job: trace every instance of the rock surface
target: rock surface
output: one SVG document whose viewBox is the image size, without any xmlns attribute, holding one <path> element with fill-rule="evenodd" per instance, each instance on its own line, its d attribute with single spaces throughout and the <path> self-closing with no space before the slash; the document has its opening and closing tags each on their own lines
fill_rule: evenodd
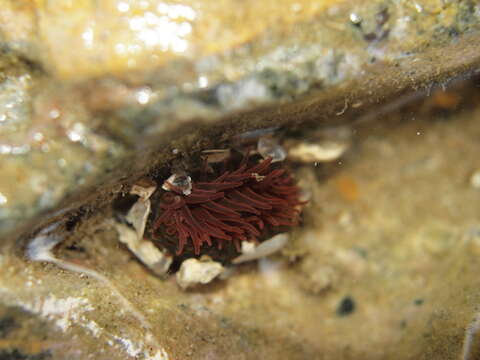
<svg viewBox="0 0 480 360">
<path fill-rule="evenodd" d="M 297 178 L 305 180 L 311 192 L 310 203 L 305 211 L 304 227 L 293 232 L 283 256 L 233 268 L 227 278 L 189 292 L 180 291 L 173 276 L 168 280 L 159 279 L 119 244 L 117 231 L 97 213 L 98 221 L 75 226 L 55 255 L 95 270 L 109 281 L 108 285 L 91 276 L 62 270 L 51 264 L 27 262 L 11 253 L 2 254 L 0 285 L 2 303 L 9 307 L 0 321 L 8 325 L 10 315 L 22 329 L 29 328 L 32 334 L 19 337 L 11 333 L 2 344 L 3 351 L 46 356 L 56 359 L 82 359 L 91 354 L 100 359 L 211 359 L 264 358 L 287 359 L 356 358 L 383 359 L 456 358 L 460 356 L 465 329 L 478 309 L 480 285 L 476 268 L 479 252 L 479 190 L 470 184 L 471 174 L 478 169 L 479 107 L 455 114 L 440 112 L 436 104 L 431 112 L 428 102 L 390 114 L 389 124 L 355 127 L 355 149 L 334 165 L 303 165 L 297 172 Z M 17 318 L 15 307 L 31 315 Z M 28 347 L 40 331 L 47 335 Z"/>
<path fill-rule="evenodd" d="M 427 87 L 469 70 L 478 62 L 479 55 L 475 46 L 480 14 L 475 1 L 449 2 L 430 0 L 392 4 L 381 1 L 293 1 L 241 2 L 227 0 L 216 3 L 196 0 L 172 3 L 153 0 L 55 1 L 0 0 L 0 23 L 2 93 L 0 100 L 0 163 L 3 173 L 0 183 L 0 230 L 2 234 L 31 227 L 40 219 L 79 208 L 91 194 L 101 204 L 109 201 L 111 192 L 123 183 L 117 179 L 132 177 L 172 158 L 171 150 L 187 153 L 207 148 L 244 131 L 273 126 L 299 127 L 302 123 L 344 121 L 380 100 L 395 96 L 409 89 Z M 443 62 L 435 61 L 441 54 Z"/>
<path fill-rule="evenodd" d="M 0 313 L 0 356 L 39 359 L 189 359 L 423 358 L 459 358 L 465 329 L 478 309 L 479 202 L 472 175 L 478 172 L 478 97 L 472 88 L 442 92 L 437 87 L 479 71 L 479 5 L 474 1 L 272 1 L 201 1 L 163 2 L 151 0 L 70 1 L 0 0 L 0 233 L 1 238 Z M 344 156 L 329 164 L 306 163 L 295 168 L 297 178 L 307 186 L 311 201 L 303 228 L 293 233 L 282 256 L 229 269 L 226 278 L 186 294 L 172 281 L 157 278 L 119 243 L 109 204 L 149 171 L 161 169 L 171 161 L 239 138 L 240 134 L 278 130 L 279 135 L 313 143 L 317 128 L 352 124 L 355 136 Z M 50 224 L 58 224 L 63 240 L 54 255 L 95 272 L 81 273 L 63 270 L 52 264 L 27 261 L 22 251 L 29 235 Z M 432 97 L 409 108 L 404 105 L 427 94 Z M 451 112 L 464 103 L 463 112 Z"/>
</svg>

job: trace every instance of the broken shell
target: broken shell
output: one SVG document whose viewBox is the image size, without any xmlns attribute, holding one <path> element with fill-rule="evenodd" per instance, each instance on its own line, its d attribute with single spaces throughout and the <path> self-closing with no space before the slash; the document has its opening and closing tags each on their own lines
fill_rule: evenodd
<svg viewBox="0 0 480 360">
<path fill-rule="evenodd" d="M 178 284 L 182 289 L 186 289 L 193 286 L 200 284 L 206 284 L 210 282 L 222 273 L 224 270 L 223 266 L 218 262 L 210 260 L 203 261 L 192 258 L 183 261 L 180 268 L 176 275 L 176 279 Z"/>
<path fill-rule="evenodd" d="M 281 161 L 285 160 L 286 156 L 286 152 L 283 148 L 274 138 L 270 137 L 263 137 L 259 139 L 257 146 L 258 153 L 265 159 L 268 158 L 272 158 L 272 163 Z"/>
<path fill-rule="evenodd" d="M 213 149 L 209 150 L 206 150 L 202 151 L 202 158 L 206 159 L 207 163 L 216 163 L 221 162 L 227 159 L 231 156 L 231 150 L 229 149 Z"/>
<path fill-rule="evenodd" d="M 278 234 L 256 246 L 252 243 L 246 242 L 242 242 L 242 254 L 236 258 L 232 260 L 232 264 L 237 264 L 249 261 L 258 259 L 272 254 L 280 250 L 285 246 L 289 239 L 289 235 L 286 233 Z"/>
<path fill-rule="evenodd" d="M 142 240 L 147 220 L 150 213 L 151 205 L 150 200 L 146 199 L 147 200 L 140 198 L 131 208 L 125 218 L 125 220 L 133 226 L 137 233 L 138 238 Z"/>
<path fill-rule="evenodd" d="M 137 201 L 131 208 L 125 218 L 136 230 L 138 235 L 138 239 L 142 239 L 144 232 L 147 220 L 150 213 L 151 207 L 150 197 L 156 189 L 156 185 L 148 184 L 145 188 L 144 183 L 138 183 L 132 186 L 130 194 L 134 195 L 138 195 L 140 197 Z"/>
<path fill-rule="evenodd" d="M 115 225 L 119 235 L 119 241 L 125 244 L 129 249 L 137 258 L 157 275 L 162 276 L 166 274 L 172 262 L 172 258 L 163 253 L 161 250 L 156 247 L 149 241 L 144 240 L 138 236 L 138 232 L 123 224 L 117 223 Z"/>
<path fill-rule="evenodd" d="M 137 195 L 141 198 L 145 200 L 150 198 L 150 197 L 156 189 L 156 185 L 152 182 L 147 182 L 147 180 L 140 180 L 142 181 L 132 186 L 131 192 L 129 193 L 133 195 Z"/>
<path fill-rule="evenodd" d="M 156 190 L 156 186 L 144 182 L 133 185 L 131 192 L 129 193 L 140 197 L 131 208 L 125 217 L 125 220 L 132 225 L 133 229 L 124 224 L 116 223 L 115 226 L 119 235 L 119 241 L 125 244 L 134 255 L 157 275 L 161 276 L 166 274 L 172 262 L 172 258 L 168 256 L 150 242 L 143 239 L 146 223 L 151 210 L 151 203 L 149 199 L 152 194 Z"/>
<path fill-rule="evenodd" d="M 192 187 L 192 181 L 190 177 L 191 176 L 177 174 L 173 174 L 166 180 L 165 180 L 161 188 L 166 191 L 181 191 L 185 195 L 190 195 Z"/>
<path fill-rule="evenodd" d="M 302 142 L 290 148 L 288 154 L 292 160 L 306 163 L 315 162 L 328 162 L 333 161 L 341 157 L 350 146 L 345 142 L 341 142 L 326 140 L 316 143 Z"/>
</svg>

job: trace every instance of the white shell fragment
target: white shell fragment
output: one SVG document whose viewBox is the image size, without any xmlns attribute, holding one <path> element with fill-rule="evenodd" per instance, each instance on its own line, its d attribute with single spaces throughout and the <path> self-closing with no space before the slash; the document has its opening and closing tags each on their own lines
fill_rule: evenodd
<svg viewBox="0 0 480 360">
<path fill-rule="evenodd" d="M 470 180 L 470 184 L 473 188 L 480 189 L 480 170 L 477 170 L 471 175 Z"/>
<path fill-rule="evenodd" d="M 256 246 L 252 243 L 246 242 L 242 242 L 242 254 L 236 258 L 232 260 L 232 264 L 237 264 L 245 262 L 254 260 L 268 256 L 280 250 L 285 246 L 289 239 L 288 233 L 282 233 L 278 234 Z"/>
<path fill-rule="evenodd" d="M 262 137 L 258 140 L 257 149 L 258 153 L 264 158 L 272 158 L 272 162 L 279 162 L 285 160 L 286 156 L 287 156 L 286 152 L 283 148 L 274 138 L 270 137 Z"/>
<path fill-rule="evenodd" d="M 334 141 L 325 140 L 317 143 L 302 142 L 293 147 L 290 148 L 288 153 L 290 158 L 295 161 L 306 162 L 306 163 L 313 162 L 328 162 L 333 161 L 341 157 L 349 147 L 347 143 Z"/>
<path fill-rule="evenodd" d="M 218 262 L 211 260 L 200 260 L 192 258 L 183 261 L 180 268 L 176 275 L 176 279 L 178 284 L 182 289 L 186 289 L 194 286 L 200 284 L 206 284 L 210 282 L 222 273 L 224 270 L 223 266 Z"/>
<path fill-rule="evenodd" d="M 139 183 L 134 185 L 133 184 L 130 194 L 139 196 L 139 198 L 135 204 L 131 208 L 125 218 L 132 226 L 136 229 L 138 238 L 142 240 L 147 220 L 150 213 L 151 208 L 151 204 L 149 199 L 156 189 L 155 185 L 150 183 L 142 184 Z"/>
<path fill-rule="evenodd" d="M 151 204 L 149 199 L 148 199 L 151 194 L 147 196 L 149 197 L 144 198 L 140 197 L 137 201 L 132 207 L 129 211 L 125 218 L 137 231 L 137 237 L 142 240 L 146 224 L 151 208 Z M 134 194 L 132 188 L 131 194 Z"/>
<path fill-rule="evenodd" d="M 229 149 L 209 149 L 211 150 L 206 150 L 202 151 L 202 156 L 205 160 L 206 158 L 207 163 L 218 163 L 223 161 L 227 159 L 231 156 L 231 150 Z"/>
<path fill-rule="evenodd" d="M 142 185 L 136 184 L 132 186 L 131 192 L 129 193 L 133 195 L 137 195 L 141 198 L 145 200 L 150 198 L 150 197 L 156 189 L 156 186 L 153 184 L 148 184 Z"/>
<path fill-rule="evenodd" d="M 172 262 L 172 258 L 166 255 L 149 241 L 144 240 L 143 237 L 147 220 L 150 213 L 151 207 L 150 197 L 157 188 L 153 185 L 149 184 L 145 186 L 137 184 L 132 187 L 131 194 L 138 195 L 139 198 L 126 215 L 125 220 L 133 226 L 134 230 L 124 224 L 116 223 L 115 226 L 119 234 L 119 241 L 125 244 L 136 257 L 157 275 L 161 276 L 166 274 Z"/>
<path fill-rule="evenodd" d="M 318 162 L 330 162 L 339 159 L 350 147 L 352 143 L 353 131 L 350 127 L 344 126 L 340 126 L 323 129 L 310 134 L 309 138 L 301 141 L 290 143 L 288 147 L 288 155 L 292 160 L 305 163 Z"/>
<path fill-rule="evenodd" d="M 125 244 L 129 249 L 143 263 L 157 275 L 162 276 L 166 274 L 172 262 L 172 258 L 166 255 L 149 241 L 144 240 L 138 237 L 138 232 L 123 224 L 117 223 L 115 226 L 119 234 L 119 241 Z"/>
<path fill-rule="evenodd" d="M 166 191 L 171 191 L 175 188 L 179 188 L 185 196 L 186 195 L 190 195 L 192 187 L 192 181 L 190 177 L 191 176 L 177 174 L 173 174 L 166 180 L 165 180 L 162 186 L 162 189 Z"/>
</svg>

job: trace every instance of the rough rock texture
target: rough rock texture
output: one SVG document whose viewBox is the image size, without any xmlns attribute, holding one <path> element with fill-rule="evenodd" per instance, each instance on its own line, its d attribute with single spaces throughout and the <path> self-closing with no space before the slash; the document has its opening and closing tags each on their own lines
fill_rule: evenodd
<svg viewBox="0 0 480 360">
<path fill-rule="evenodd" d="M 444 92 L 437 89 L 479 72 L 480 6 L 474 1 L 219 1 L 83 1 L 0 0 L 0 237 L 0 358 L 55 359 L 234 359 L 385 359 L 460 358 L 464 331 L 478 309 L 479 197 L 474 174 L 478 173 L 479 108 L 475 87 Z M 173 281 L 156 278 L 119 243 L 108 204 L 151 168 L 168 173 L 169 160 L 186 158 L 198 151 L 215 147 L 247 131 L 278 127 L 278 136 L 313 143 L 317 130 L 341 125 L 351 126 L 354 145 L 339 162 L 326 166 L 298 165 L 295 176 L 308 187 L 312 196 L 303 227 L 294 232 L 283 256 L 226 269 L 225 278 L 205 287 L 184 293 Z M 30 262 L 23 257 L 23 246 L 39 228 L 58 222 L 64 241 L 55 252 L 61 258 L 98 272 L 86 275 L 60 269 L 53 264 Z M 407 104 L 428 94 L 430 100 L 405 108 Z M 462 112 L 451 112 L 464 104 Z"/>
<path fill-rule="evenodd" d="M 111 199 L 110 193 L 126 178 L 172 158 L 171 150 L 175 148 L 184 153 L 205 149 L 242 132 L 270 126 L 298 127 L 305 122 L 321 123 L 345 121 L 371 105 L 414 88 L 428 90 L 431 85 L 471 71 L 478 62 L 478 31 L 480 11 L 475 1 L 444 2 L 433 0 L 412 2 L 352 1 L 239 2 L 227 0 L 219 2 L 197 1 L 170 3 L 151 0 L 54 1 L 1 0 L 0 5 L 0 39 L 2 46 L 2 96 L 0 100 L 0 162 L 4 175 L 0 181 L 0 231 L 4 234 L 24 226 L 29 228 L 48 211 L 50 217 L 58 210 L 67 212 L 95 199 L 101 204 Z"/>
<path fill-rule="evenodd" d="M 35 348 L 29 348 L 27 338 L 10 335 L 2 344 L 3 351 L 50 355 L 54 359 L 84 359 L 88 354 L 100 359 L 255 359 L 262 358 L 285 359 L 458 359 L 461 353 L 465 330 L 478 308 L 480 285 L 476 268 L 479 251 L 479 191 L 470 181 L 479 168 L 478 149 L 480 112 L 477 106 L 452 115 L 436 93 L 433 104 L 428 101 L 390 114 L 388 123 L 382 126 L 377 122 L 355 126 L 356 144 L 343 159 L 330 165 L 303 165 L 295 172 L 311 193 L 311 201 L 305 212 L 304 226 L 294 232 L 284 255 L 232 268 L 223 280 L 189 292 L 180 291 L 172 276 L 168 281 L 157 278 L 119 244 L 115 228 L 98 213 L 98 222 L 74 226 L 55 255 L 95 270 L 104 276 L 103 280 L 60 269 L 51 264 L 26 262 L 10 253 L 2 255 L 1 298 L 3 303 L 31 313 L 31 339 L 41 329 L 47 337 L 39 339 Z M 13 328 L 27 317 L 11 307 L 0 320 L 0 328 Z"/>
</svg>

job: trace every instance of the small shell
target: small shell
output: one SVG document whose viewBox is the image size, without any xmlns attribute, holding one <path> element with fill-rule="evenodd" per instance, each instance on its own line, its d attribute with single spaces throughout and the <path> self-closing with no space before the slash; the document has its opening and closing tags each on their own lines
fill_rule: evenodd
<svg viewBox="0 0 480 360">
<path fill-rule="evenodd" d="M 125 244 L 134 255 L 156 274 L 160 276 L 165 275 L 169 268 L 172 262 L 172 258 L 164 254 L 150 242 L 143 239 L 144 232 L 147 220 L 151 210 L 151 203 L 149 198 L 156 189 L 156 186 L 147 186 L 151 184 L 138 183 L 132 187 L 131 194 L 141 196 L 131 208 L 124 219 L 131 224 L 134 229 L 120 223 L 116 223 L 115 226 L 119 234 L 119 241 Z"/>
<path fill-rule="evenodd" d="M 156 189 L 156 185 L 152 182 L 143 179 L 138 182 L 138 183 L 133 185 L 130 194 L 134 195 L 138 195 L 141 198 L 145 200 L 150 198 L 150 197 Z"/>
<path fill-rule="evenodd" d="M 119 234 L 119 241 L 125 244 L 134 255 L 143 263 L 157 275 L 162 276 L 166 274 L 172 262 L 172 258 L 163 253 L 149 241 L 144 240 L 138 237 L 137 231 L 133 230 L 129 227 L 123 224 L 117 223 L 115 226 Z"/>
<path fill-rule="evenodd" d="M 289 235 L 286 233 L 282 233 L 274 236 L 268 240 L 264 241 L 260 245 L 256 246 L 253 243 L 245 242 L 242 243 L 242 255 L 239 256 L 232 261 L 233 264 L 237 264 L 249 261 L 258 259 L 272 254 L 280 250 L 285 246 L 289 239 Z"/>
<path fill-rule="evenodd" d="M 182 289 L 186 289 L 194 286 L 200 284 L 206 284 L 210 282 L 222 273 L 224 270 L 223 266 L 218 262 L 210 260 L 199 260 L 192 258 L 183 261 L 180 268 L 176 275 L 176 279 L 178 284 Z"/>
<path fill-rule="evenodd" d="M 306 163 L 335 161 L 345 154 L 345 153 L 351 146 L 354 133 L 350 127 L 344 126 L 339 126 L 319 130 L 308 135 L 307 138 L 302 141 L 291 141 L 287 143 L 288 151 L 288 156 L 294 161 Z"/>
<path fill-rule="evenodd" d="M 206 150 L 202 151 L 202 158 L 206 159 L 207 163 L 218 163 L 223 161 L 227 159 L 231 156 L 231 150 L 229 149 L 213 149 L 209 150 Z"/>
<path fill-rule="evenodd" d="M 134 195 L 138 195 L 140 197 L 137 201 L 131 208 L 125 218 L 136 230 L 138 235 L 138 239 L 142 239 L 144 232 L 147 220 L 150 213 L 151 208 L 150 197 L 156 189 L 156 186 L 152 183 L 144 179 L 132 186 L 130 194 Z"/>
<path fill-rule="evenodd" d="M 314 162 L 328 162 L 333 161 L 341 157 L 345 153 L 349 146 L 347 143 L 334 141 L 325 140 L 317 143 L 302 142 L 289 149 L 289 157 L 293 160 L 307 163 Z"/>
<path fill-rule="evenodd" d="M 131 208 L 125 218 L 137 231 L 137 235 L 140 240 L 143 236 L 147 220 L 150 213 L 151 205 L 150 200 L 146 199 L 147 200 L 140 198 Z"/>
<path fill-rule="evenodd" d="M 286 152 L 283 148 L 274 138 L 270 137 L 263 137 L 259 139 L 257 146 L 258 153 L 265 159 L 268 158 L 272 158 L 272 163 L 281 161 L 285 160 L 286 156 L 287 156 Z"/>
<path fill-rule="evenodd" d="M 162 189 L 166 191 L 174 191 L 172 190 L 177 189 L 181 190 L 184 195 L 190 195 L 192 187 L 192 181 L 190 177 L 190 176 L 178 174 L 173 174 L 166 180 L 165 180 L 162 186 Z"/>
</svg>

